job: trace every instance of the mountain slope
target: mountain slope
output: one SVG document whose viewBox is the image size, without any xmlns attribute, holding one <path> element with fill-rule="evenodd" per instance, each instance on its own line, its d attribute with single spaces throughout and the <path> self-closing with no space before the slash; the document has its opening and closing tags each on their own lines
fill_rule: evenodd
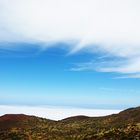
<svg viewBox="0 0 140 140">
<path fill-rule="evenodd" d="M 36 127 L 37 125 L 37 127 L 41 127 L 45 126 L 50 123 L 53 122 L 55 122 L 47 119 L 45 119 L 33 116 L 30 116 L 22 114 L 7 114 L 0 117 L 0 130 L 10 129 L 15 128 L 23 128 L 27 129 Z"/>
<path fill-rule="evenodd" d="M 119 113 L 120 114 L 115 114 L 103 117 L 96 117 L 78 116 L 67 118 L 60 121 L 54 121 L 37 117 L 33 116 L 29 116 L 22 114 L 8 114 L 0 117 L 0 140 L 54 140 L 106 140 L 112 140 L 110 139 L 117 140 L 130 139 L 139 140 L 140 138 L 140 107 L 136 107 L 138 108 L 133 108 L 125 110 Z"/>
</svg>

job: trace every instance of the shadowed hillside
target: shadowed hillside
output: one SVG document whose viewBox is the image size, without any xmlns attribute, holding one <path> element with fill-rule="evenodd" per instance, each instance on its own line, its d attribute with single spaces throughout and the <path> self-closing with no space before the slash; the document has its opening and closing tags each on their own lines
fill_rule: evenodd
<svg viewBox="0 0 140 140">
<path fill-rule="evenodd" d="M 8 114 L 0 117 L 0 140 L 130 140 L 140 140 L 140 107 L 136 107 L 138 108 L 131 108 L 121 112 L 119 114 L 115 114 L 103 117 L 95 117 L 77 116 L 64 119 L 60 121 L 54 121 L 37 117 L 33 116 L 29 116 L 22 114 Z"/>
</svg>

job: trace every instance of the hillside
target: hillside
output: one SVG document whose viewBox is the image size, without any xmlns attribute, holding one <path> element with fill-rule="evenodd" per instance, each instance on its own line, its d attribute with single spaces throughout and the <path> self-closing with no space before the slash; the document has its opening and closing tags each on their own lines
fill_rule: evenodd
<svg viewBox="0 0 140 140">
<path fill-rule="evenodd" d="M 33 116 L 29 116 L 22 114 L 8 114 L 0 117 L 0 140 L 125 140 L 129 139 L 134 140 L 140 140 L 140 107 L 136 107 L 138 108 L 131 108 L 123 111 L 118 114 L 115 114 L 103 117 L 96 117 L 78 116 L 67 118 L 60 121 L 54 121 L 46 119 Z"/>
</svg>

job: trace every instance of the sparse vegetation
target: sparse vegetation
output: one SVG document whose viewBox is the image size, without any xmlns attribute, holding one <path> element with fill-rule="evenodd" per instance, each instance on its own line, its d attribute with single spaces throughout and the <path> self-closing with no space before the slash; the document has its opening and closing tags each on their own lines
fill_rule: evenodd
<svg viewBox="0 0 140 140">
<path fill-rule="evenodd" d="M 116 115 L 112 115 L 103 117 L 88 117 L 80 116 L 68 118 L 60 121 L 54 121 L 36 117 L 35 116 L 17 115 L 5 115 L 1 117 L 0 118 L 0 140 L 140 140 L 140 107 L 136 107 L 138 108 L 134 108 L 126 110 Z"/>
</svg>

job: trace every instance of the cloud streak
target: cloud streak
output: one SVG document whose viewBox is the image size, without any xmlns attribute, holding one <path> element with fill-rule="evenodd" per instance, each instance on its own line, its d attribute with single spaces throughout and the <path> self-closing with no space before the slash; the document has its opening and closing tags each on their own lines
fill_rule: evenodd
<svg viewBox="0 0 140 140">
<path fill-rule="evenodd" d="M 51 43 L 58 42 L 71 43 L 71 45 L 69 53 L 71 54 L 76 53 L 83 49 L 87 49 L 91 52 L 101 52 L 109 56 L 114 57 L 119 59 L 115 61 L 115 65 L 110 61 L 108 59 L 104 59 L 104 63 L 102 62 L 96 62 L 96 67 L 94 63 L 87 66 L 85 69 L 89 69 L 107 72 L 114 72 L 123 73 L 127 74 L 132 73 L 136 75 L 140 72 L 140 38 L 140 17 L 139 19 L 140 11 L 140 0 L 105 0 L 47 0 L 12 0 L 12 4 L 10 0 L 0 0 L 0 42 L 26 42 L 41 43 L 46 49 Z"/>
</svg>

